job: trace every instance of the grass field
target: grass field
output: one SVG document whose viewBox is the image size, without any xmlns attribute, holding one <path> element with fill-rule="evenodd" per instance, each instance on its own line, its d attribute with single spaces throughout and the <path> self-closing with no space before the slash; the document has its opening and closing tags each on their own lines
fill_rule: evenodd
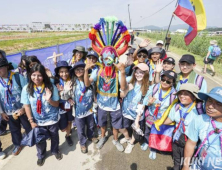
<svg viewBox="0 0 222 170">
<path fill-rule="evenodd" d="M 19 52 L 25 50 L 36 49 L 55 45 L 60 44 L 66 43 L 82 39 L 88 38 L 88 32 L 41 32 L 31 33 L 11 32 L 8 32 L 4 33 L 0 33 L 0 48 L 5 51 L 6 51 L 7 54 Z"/>
<path fill-rule="evenodd" d="M 169 50 L 177 54 L 182 56 L 184 54 L 191 54 L 195 57 L 196 61 L 196 64 L 202 67 L 204 66 L 203 60 L 207 53 L 207 48 L 205 49 L 206 51 L 205 50 L 205 55 L 203 56 L 195 54 L 191 52 L 189 52 L 190 50 L 183 49 L 181 46 L 181 48 L 174 46 L 171 44 L 170 45 Z M 222 65 L 221 61 L 217 61 L 220 60 L 221 60 L 222 56 L 221 56 L 214 62 L 214 66 L 216 71 L 220 76 L 222 73 L 222 68 L 221 70 Z M 153 38 L 153 36 L 151 37 L 150 38 L 149 34 L 141 34 L 140 38 L 141 37 L 144 38 L 148 38 L 152 41 L 151 42 L 155 44 L 158 39 Z M 198 46 L 195 48 L 201 48 L 200 46 L 198 47 Z M 161 37 L 160 39 L 162 39 Z M 208 67 L 209 69 L 209 66 Z"/>
</svg>

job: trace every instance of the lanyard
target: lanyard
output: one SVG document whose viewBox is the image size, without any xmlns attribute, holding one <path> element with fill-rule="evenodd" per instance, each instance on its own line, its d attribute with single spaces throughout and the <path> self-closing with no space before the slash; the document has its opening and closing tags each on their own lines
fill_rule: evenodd
<svg viewBox="0 0 222 170">
<path fill-rule="evenodd" d="M 81 95 L 79 99 L 79 102 L 82 102 L 82 99 L 86 91 L 86 88 L 83 84 L 83 88 L 81 85 L 81 82 L 78 80 L 81 93 Z"/>
<path fill-rule="evenodd" d="M 196 102 L 194 102 L 190 104 L 186 110 L 184 114 L 184 116 L 182 111 L 181 108 L 182 108 L 180 104 L 180 108 L 179 110 L 180 114 L 180 121 L 178 125 L 174 131 L 175 132 L 179 129 L 180 131 L 181 127 L 183 131 L 185 134 L 185 126 L 184 122 L 188 114 L 194 107 L 195 105 L 196 107 Z M 187 141 L 187 137 L 185 135 L 185 141 Z"/>
<path fill-rule="evenodd" d="M 222 134 L 222 129 L 219 129 L 217 128 L 215 123 L 213 119 L 211 117 L 211 121 L 210 119 L 213 129 L 215 130 L 210 131 L 207 136 L 203 141 L 197 151 L 195 155 L 196 158 L 198 154 L 205 143 L 209 138 L 211 135 L 215 133 L 216 134 L 218 134 L 214 139 L 209 146 L 214 142 L 215 142 L 218 137 L 220 137 L 220 141 L 221 153 L 221 158 L 222 156 L 222 136 L 221 132 Z"/>
<path fill-rule="evenodd" d="M 181 74 L 180 76 L 180 84 L 184 84 L 188 82 L 189 75 L 186 79 L 183 80 L 183 78 Z"/>
</svg>

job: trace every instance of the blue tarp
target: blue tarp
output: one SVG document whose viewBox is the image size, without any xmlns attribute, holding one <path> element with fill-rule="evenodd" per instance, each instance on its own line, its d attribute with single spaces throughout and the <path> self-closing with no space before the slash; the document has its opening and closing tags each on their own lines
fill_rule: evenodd
<svg viewBox="0 0 222 170">
<path fill-rule="evenodd" d="M 49 68 L 52 72 L 53 74 L 54 70 L 54 67 L 52 59 L 46 59 L 54 54 L 52 53 L 55 52 L 58 54 L 63 53 L 63 56 L 60 57 L 60 60 L 66 60 L 66 61 L 72 57 L 72 53 L 73 49 L 77 46 L 84 46 L 85 48 L 89 48 L 91 45 L 91 41 L 88 39 L 84 39 L 82 40 L 74 41 L 74 42 L 63 44 L 57 45 L 59 46 L 54 46 L 38 49 L 31 50 L 25 51 L 25 54 L 28 56 L 34 55 L 38 57 L 38 58 L 45 67 Z M 17 54 L 7 55 L 7 59 L 12 62 L 19 64 L 22 54 L 23 53 L 15 53 Z"/>
</svg>

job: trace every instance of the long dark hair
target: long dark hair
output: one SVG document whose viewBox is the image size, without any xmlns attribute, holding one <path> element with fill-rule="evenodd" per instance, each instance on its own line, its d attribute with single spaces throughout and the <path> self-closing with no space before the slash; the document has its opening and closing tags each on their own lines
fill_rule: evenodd
<svg viewBox="0 0 222 170">
<path fill-rule="evenodd" d="M 41 64 L 40 60 L 35 56 L 34 55 L 32 56 L 28 56 L 26 60 L 26 67 L 27 73 L 29 73 L 31 69 L 29 66 L 32 62 L 38 62 L 36 63 Z"/>
<path fill-rule="evenodd" d="M 147 71 L 145 71 L 141 86 L 141 89 L 140 89 L 142 93 L 142 96 L 145 96 L 149 88 L 149 72 Z M 131 84 L 135 85 L 136 81 L 137 81 L 135 75 L 135 73 L 137 69 L 133 72 L 132 77 L 132 78 L 130 82 Z"/>
<path fill-rule="evenodd" d="M 43 65 L 39 64 L 35 64 L 31 69 L 29 75 L 28 73 L 28 77 L 30 81 L 28 82 L 27 91 L 29 94 L 29 95 L 33 97 L 34 89 L 34 84 L 32 80 L 31 81 L 31 76 L 34 72 L 39 71 L 43 78 L 43 83 L 45 84 L 45 88 L 48 88 L 53 94 L 53 86 L 51 82 L 49 77 L 48 77 L 46 73 L 45 68 Z"/>
<path fill-rule="evenodd" d="M 27 56 L 25 55 L 24 54 L 21 58 L 20 62 L 18 66 L 19 67 L 22 69 L 22 72 L 25 68 L 26 70 L 27 65 L 26 64 L 27 60 L 26 62 Z M 23 61 L 24 59 L 25 63 L 24 65 Z"/>
</svg>

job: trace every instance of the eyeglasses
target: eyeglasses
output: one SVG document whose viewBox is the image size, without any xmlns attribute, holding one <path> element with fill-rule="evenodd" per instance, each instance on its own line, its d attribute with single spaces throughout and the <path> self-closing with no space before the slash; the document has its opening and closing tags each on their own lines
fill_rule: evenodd
<svg viewBox="0 0 222 170">
<path fill-rule="evenodd" d="M 142 58 L 147 58 L 147 55 L 140 54 L 139 53 L 138 58 L 144 57 Z"/>
<path fill-rule="evenodd" d="M 164 82 L 165 82 L 170 85 L 171 83 L 172 85 L 172 82 L 168 80 L 166 80 L 166 79 L 161 77 L 161 81 Z"/>
</svg>

